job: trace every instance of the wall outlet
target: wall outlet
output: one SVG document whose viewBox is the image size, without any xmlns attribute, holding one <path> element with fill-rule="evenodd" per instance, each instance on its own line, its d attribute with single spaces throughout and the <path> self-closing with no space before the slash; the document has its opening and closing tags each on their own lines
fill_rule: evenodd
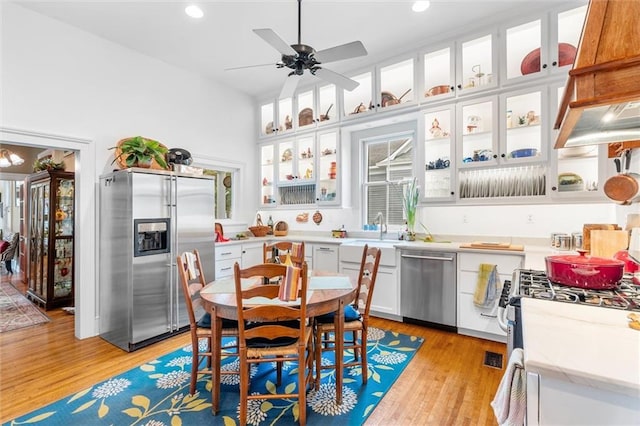
<svg viewBox="0 0 640 426">
<path fill-rule="evenodd" d="M 533 224 L 534 222 L 534 218 L 532 214 L 528 214 L 530 215 L 527 215 L 526 222 L 529 224 Z"/>
<path fill-rule="evenodd" d="M 467 214 L 463 214 L 463 219 L 462 217 L 463 223 L 468 223 L 468 218 Z"/>
</svg>

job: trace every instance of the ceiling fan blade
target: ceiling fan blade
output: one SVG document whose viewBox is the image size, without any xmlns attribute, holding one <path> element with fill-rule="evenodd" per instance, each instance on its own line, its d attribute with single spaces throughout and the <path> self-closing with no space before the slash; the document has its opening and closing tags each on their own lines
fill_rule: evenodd
<svg viewBox="0 0 640 426">
<path fill-rule="evenodd" d="M 265 28 L 267 29 L 255 29 L 252 31 L 273 47 L 279 52 L 283 55 L 295 56 L 298 53 L 289 45 L 276 33 L 271 29 Z"/>
<path fill-rule="evenodd" d="M 348 91 L 352 91 L 359 86 L 360 83 L 345 76 L 325 68 L 319 68 L 315 71 L 315 75 L 320 78 L 336 85 Z"/>
<path fill-rule="evenodd" d="M 350 43 L 345 44 L 322 50 L 315 53 L 314 56 L 319 63 L 325 63 L 367 55 L 367 51 L 361 41 L 355 41 Z"/>
<path fill-rule="evenodd" d="M 285 81 L 280 94 L 279 99 L 284 99 L 292 97 L 294 93 L 299 81 L 301 77 L 297 75 L 290 75 Z"/>
<path fill-rule="evenodd" d="M 243 66 L 228 68 L 224 69 L 224 71 L 228 71 L 235 70 L 250 68 L 261 67 L 268 66 L 272 66 L 276 65 L 277 67 L 277 64 L 272 62 L 273 63 L 261 64 L 251 65 Z"/>
</svg>

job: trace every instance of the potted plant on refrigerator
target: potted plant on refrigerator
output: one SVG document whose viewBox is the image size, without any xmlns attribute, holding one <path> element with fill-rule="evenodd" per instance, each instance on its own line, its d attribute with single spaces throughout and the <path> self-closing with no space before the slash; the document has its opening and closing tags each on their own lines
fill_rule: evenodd
<svg viewBox="0 0 640 426">
<path fill-rule="evenodd" d="M 167 147 L 157 141 L 139 136 L 128 138 L 120 140 L 117 145 L 108 149 L 115 149 L 115 157 L 111 164 L 117 162 L 122 167 L 160 168 L 167 169 L 167 165 L 165 157 L 168 151 Z M 153 167 L 154 161 L 158 167 Z"/>
<path fill-rule="evenodd" d="M 415 229 L 416 212 L 419 198 L 419 188 L 417 185 L 417 180 L 415 177 L 405 185 L 403 189 L 403 206 L 406 218 L 407 226 L 407 240 L 414 241 L 416 236 Z"/>
</svg>

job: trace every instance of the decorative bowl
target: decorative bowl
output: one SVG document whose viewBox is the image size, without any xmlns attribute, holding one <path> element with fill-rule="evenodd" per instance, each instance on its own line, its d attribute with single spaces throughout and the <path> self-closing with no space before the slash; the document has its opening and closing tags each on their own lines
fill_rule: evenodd
<svg viewBox="0 0 640 426">
<path fill-rule="evenodd" d="M 524 57 L 521 63 L 521 71 L 522 75 L 538 72 L 540 71 L 540 48 L 536 48 Z M 572 64 L 575 58 L 577 49 L 572 45 L 568 43 L 559 43 L 558 50 L 558 66 L 562 67 L 563 66 Z"/>
</svg>

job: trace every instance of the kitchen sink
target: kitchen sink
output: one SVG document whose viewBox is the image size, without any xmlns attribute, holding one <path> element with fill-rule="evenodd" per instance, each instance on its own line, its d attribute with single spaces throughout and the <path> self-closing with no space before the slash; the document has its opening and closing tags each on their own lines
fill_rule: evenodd
<svg viewBox="0 0 640 426">
<path fill-rule="evenodd" d="M 358 263 L 361 261 L 363 248 L 366 243 L 370 247 L 376 247 L 381 249 L 381 265 L 396 266 L 396 250 L 394 246 L 402 242 L 395 240 L 363 239 L 355 239 L 340 245 L 340 260 L 342 261 Z"/>
<path fill-rule="evenodd" d="M 401 242 L 397 240 L 391 240 L 369 239 L 357 239 L 350 242 L 343 244 L 346 245 L 357 245 L 362 246 L 366 244 L 370 246 L 376 247 L 387 248 L 395 248 L 393 247 Z"/>
</svg>

